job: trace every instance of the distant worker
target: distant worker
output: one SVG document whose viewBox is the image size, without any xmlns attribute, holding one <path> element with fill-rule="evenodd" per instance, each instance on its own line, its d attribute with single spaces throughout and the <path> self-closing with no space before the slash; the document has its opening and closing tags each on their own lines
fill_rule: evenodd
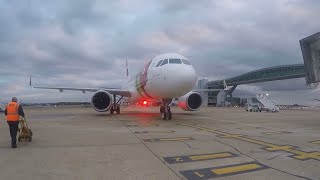
<svg viewBox="0 0 320 180">
<path fill-rule="evenodd" d="M 8 103 L 8 104 L 5 110 L 5 114 L 7 117 L 7 122 L 9 126 L 10 130 L 11 140 L 11 147 L 13 148 L 17 148 L 16 142 L 17 140 L 17 134 L 20 117 L 21 115 L 24 119 L 25 115 L 24 112 L 20 104 L 18 104 L 18 100 L 16 97 L 12 97 L 12 102 Z"/>
</svg>

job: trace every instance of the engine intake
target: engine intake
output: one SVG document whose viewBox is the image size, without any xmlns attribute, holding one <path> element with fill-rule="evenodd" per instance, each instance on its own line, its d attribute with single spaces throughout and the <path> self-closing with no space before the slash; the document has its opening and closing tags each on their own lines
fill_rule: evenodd
<svg viewBox="0 0 320 180">
<path fill-rule="evenodd" d="M 182 109 L 186 111 L 195 111 L 199 110 L 202 104 L 202 98 L 200 94 L 193 92 L 191 92 L 183 96 L 178 99 L 178 106 Z"/>
<path fill-rule="evenodd" d="M 97 91 L 92 97 L 91 102 L 93 109 L 99 112 L 104 112 L 109 110 L 112 104 L 113 100 L 113 96 L 109 93 L 105 91 Z"/>
</svg>

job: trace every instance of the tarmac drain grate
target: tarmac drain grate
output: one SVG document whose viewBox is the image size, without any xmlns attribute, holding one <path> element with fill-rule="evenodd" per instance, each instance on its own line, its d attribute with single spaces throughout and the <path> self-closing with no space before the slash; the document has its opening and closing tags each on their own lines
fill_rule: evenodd
<svg viewBox="0 0 320 180">
<path fill-rule="evenodd" d="M 269 135 L 273 135 L 284 134 L 288 134 L 293 132 L 285 131 L 278 131 L 276 132 L 263 132 L 262 134 Z"/>
<path fill-rule="evenodd" d="M 148 142 L 162 142 L 160 141 L 164 142 L 171 141 L 175 141 L 190 140 L 194 140 L 193 138 L 189 137 L 176 137 L 174 138 L 163 138 L 147 139 L 143 139 L 143 141 Z"/>
<path fill-rule="evenodd" d="M 154 133 L 172 133 L 176 132 L 171 130 L 169 131 L 139 131 L 133 133 L 140 134 Z"/>
</svg>

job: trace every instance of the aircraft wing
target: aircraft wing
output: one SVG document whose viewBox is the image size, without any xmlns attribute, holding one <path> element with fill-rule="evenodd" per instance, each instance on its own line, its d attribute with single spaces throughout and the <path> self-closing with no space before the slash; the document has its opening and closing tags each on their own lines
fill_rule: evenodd
<svg viewBox="0 0 320 180">
<path fill-rule="evenodd" d="M 123 96 L 126 97 L 131 97 L 131 95 L 130 91 L 116 88 L 79 88 L 61 87 L 38 87 L 32 86 L 32 78 L 30 75 L 30 80 L 29 84 L 31 88 L 32 87 L 38 89 L 48 89 L 59 90 L 61 92 L 65 91 L 63 90 L 76 91 L 81 91 L 82 93 L 89 92 L 95 92 L 101 90 L 103 90 L 109 92 L 110 94 Z"/>
<path fill-rule="evenodd" d="M 59 90 L 61 92 L 65 91 L 63 90 L 77 91 L 81 91 L 82 93 L 89 92 L 95 92 L 101 90 L 103 90 L 109 92 L 111 94 L 118 95 L 126 97 L 131 97 L 131 95 L 130 91 L 126 90 L 119 89 L 103 88 L 77 88 L 61 87 L 34 87 L 32 88 L 41 89 L 48 89 Z"/>
</svg>

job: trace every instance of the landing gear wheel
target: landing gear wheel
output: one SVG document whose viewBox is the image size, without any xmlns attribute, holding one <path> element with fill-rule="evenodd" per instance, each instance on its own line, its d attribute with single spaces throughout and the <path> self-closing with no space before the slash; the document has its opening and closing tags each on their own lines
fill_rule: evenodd
<svg viewBox="0 0 320 180">
<path fill-rule="evenodd" d="M 165 109 L 163 106 L 160 106 L 160 112 L 161 114 L 164 113 Z"/>
<path fill-rule="evenodd" d="M 110 109 L 110 114 L 113 114 L 114 112 L 114 108 L 112 106 Z"/>
<path fill-rule="evenodd" d="M 167 119 L 170 120 L 172 119 L 172 114 L 170 108 L 167 113 Z"/>
<path fill-rule="evenodd" d="M 171 120 L 172 118 L 172 114 L 170 108 L 171 107 L 166 107 L 168 108 L 166 111 L 164 107 L 163 109 L 163 113 L 161 113 L 163 121 L 164 120 L 168 120 L 166 119 Z"/>
<path fill-rule="evenodd" d="M 30 137 L 29 140 L 29 142 L 32 142 L 32 137 Z"/>
<path fill-rule="evenodd" d="M 166 119 L 171 120 L 172 118 L 172 114 L 170 108 L 170 106 L 169 106 L 172 101 L 172 99 L 162 99 L 161 102 L 162 100 L 162 105 L 160 107 L 160 112 L 163 120 L 168 120 Z"/>
<path fill-rule="evenodd" d="M 161 113 L 163 121 L 164 120 L 166 120 L 167 116 L 166 112 L 162 112 L 164 113 Z"/>
<path fill-rule="evenodd" d="M 116 110 L 117 114 L 120 114 L 120 106 L 117 106 Z"/>
<path fill-rule="evenodd" d="M 18 142 L 21 142 L 21 137 L 18 137 Z"/>
</svg>

